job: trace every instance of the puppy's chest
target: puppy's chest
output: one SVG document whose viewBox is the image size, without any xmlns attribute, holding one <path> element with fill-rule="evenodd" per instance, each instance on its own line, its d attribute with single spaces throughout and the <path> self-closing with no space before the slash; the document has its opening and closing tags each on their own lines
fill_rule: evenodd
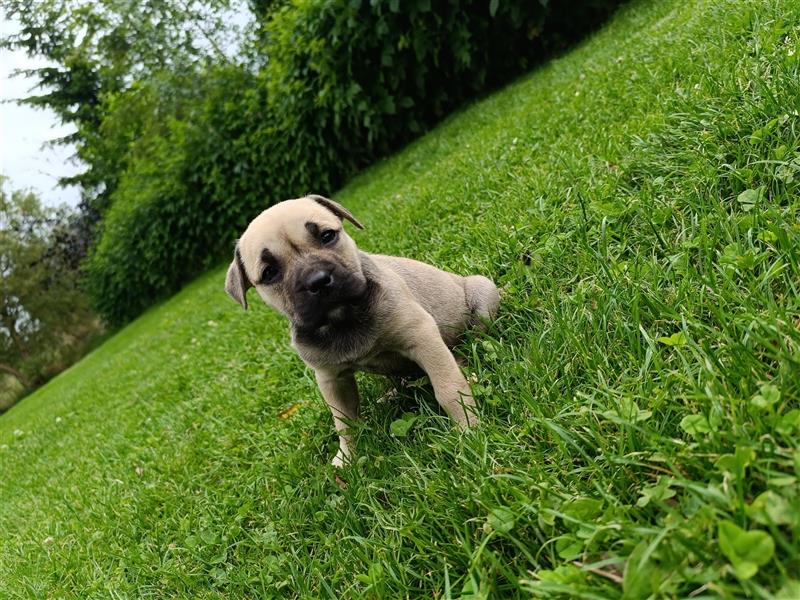
<svg viewBox="0 0 800 600">
<path fill-rule="evenodd" d="M 314 368 L 322 366 L 333 367 L 343 370 L 354 370 L 393 376 L 408 376 L 422 374 L 422 370 L 415 363 L 398 352 L 391 350 L 377 350 L 375 341 L 371 340 L 372 349 L 364 351 L 367 344 L 352 344 L 337 348 L 320 348 L 313 345 L 297 344 L 295 339 L 294 346 L 304 361 Z"/>
<path fill-rule="evenodd" d="M 367 356 L 352 362 L 349 366 L 355 370 L 365 371 L 378 374 L 394 376 L 404 376 L 420 374 L 423 372 L 416 363 L 396 352 L 390 351 L 384 351 Z"/>
</svg>

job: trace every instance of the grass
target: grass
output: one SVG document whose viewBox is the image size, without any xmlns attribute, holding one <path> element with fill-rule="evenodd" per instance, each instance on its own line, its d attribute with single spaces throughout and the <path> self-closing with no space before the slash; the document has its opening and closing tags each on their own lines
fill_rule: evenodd
<svg viewBox="0 0 800 600">
<path fill-rule="evenodd" d="M 359 459 L 338 474 L 328 465 L 337 445 L 332 423 L 309 372 L 289 348 L 286 323 L 258 303 L 246 314 L 222 293 L 224 267 L 210 273 L 150 312 L 0 418 L 0 595 L 8 598 L 461 597 L 647 598 L 654 597 L 800 598 L 800 483 L 800 221 L 800 2 L 772 0 L 635 1 L 581 47 L 459 114 L 407 149 L 369 171 L 336 194 L 368 228 L 355 236 L 363 249 L 412 256 L 461 273 L 491 275 L 505 290 L 500 317 L 487 335 L 472 335 L 458 348 L 473 378 L 483 417 L 481 429 L 461 436 L 438 410 L 429 387 L 420 382 L 391 394 L 392 383 L 378 377 L 360 377 L 365 414 L 357 433 Z M 389 426 L 408 412 L 418 415 L 406 437 L 393 437 Z"/>
</svg>

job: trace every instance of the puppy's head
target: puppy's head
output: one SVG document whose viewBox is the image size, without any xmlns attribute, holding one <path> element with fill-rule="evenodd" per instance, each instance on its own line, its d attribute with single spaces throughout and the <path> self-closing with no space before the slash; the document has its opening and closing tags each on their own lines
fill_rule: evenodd
<svg viewBox="0 0 800 600">
<path fill-rule="evenodd" d="M 264 211 L 251 222 L 237 243 L 233 260 L 228 270 L 225 287 L 228 294 L 247 309 L 246 291 L 253 286 L 264 302 L 286 315 L 296 326 L 313 329 L 341 319 L 346 311 L 346 307 L 358 301 L 367 291 L 367 282 L 362 269 L 356 244 L 343 229 L 343 219 L 349 220 L 359 228 L 364 228 L 346 209 L 337 203 L 321 196 L 310 195 L 303 198 L 281 202 Z"/>
</svg>

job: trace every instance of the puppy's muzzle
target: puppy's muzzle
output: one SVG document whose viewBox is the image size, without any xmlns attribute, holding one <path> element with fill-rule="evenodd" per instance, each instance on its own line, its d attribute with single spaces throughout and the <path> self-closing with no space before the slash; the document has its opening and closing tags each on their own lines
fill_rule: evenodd
<svg viewBox="0 0 800 600">
<path fill-rule="evenodd" d="M 301 284 L 305 290 L 312 294 L 318 294 L 324 292 L 332 287 L 334 282 L 333 277 L 332 270 L 328 269 L 314 269 L 304 277 Z"/>
<path fill-rule="evenodd" d="M 302 276 L 299 281 L 299 291 L 306 292 L 315 295 L 324 293 L 330 290 L 333 285 L 333 275 L 331 269 L 320 268 L 311 270 Z"/>
<path fill-rule="evenodd" d="M 364 278 L 348 271 L 335 263 L 327 261 L 316 261 L 307 265 L 295 275 L 293 290 L 293 302 L 296 325 L 308 328 L 319 327 L 333 320 L 340 320 L 351 313 L 352 308 L 351 304 L 363 297 L 367 286 Z"/>
</svg>

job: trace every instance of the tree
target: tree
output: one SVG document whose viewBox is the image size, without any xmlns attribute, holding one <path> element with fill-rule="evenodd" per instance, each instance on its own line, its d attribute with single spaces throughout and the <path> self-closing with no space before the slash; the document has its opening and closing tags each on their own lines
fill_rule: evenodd
<svg viewBox="0 0 800 600">
<path fill-rule="evenodd" d="M 47 59 L 47 66 L 21 71 L 21 74 L 33 79 L 39 93 L 20 100 L 25 104 L 53 109 L 63 123 L 75 127 L 75 132 L 52 142 L 76 144 L 77 158 L 88 167 L 83 173 L 61 180 L 62 185 L 80 185 L 83 193 L 82 210 L 91 225 L 100 218 L 106 209 L 121 172 L 125 170 L 125 153 L 109 154 L 107 135 L 102 129 L 109 102 L 141 81 L 160 75 L 161 81 L 169 81 L 165 73 L 187 75 L 209 61 L 228 61 L 226 54 L 239 30 L 230 24 L 232 6 L 242 4 L 231 0 L 144 0 L 138 3 L 125 0 L 5 0 L 3 4 L 4 17 L 19 23 L 19 32 L 0 37 L 0 48 L 26 51 L 26 55 Z M 170 102 L 168 93 L 163 101 Z"/>
<path fill-rule="evenodd" d="M 84 340 L 88 334 L 97 330 L 96 321 L 89 310 L 87 300 L 79 285 L 78 258 L 82 252 L 79 239 L 72 232 L 75 215 L 67 208 L 52 209 L 44 207 L 32 192 L 12 191 L 9 196 L 0 186 L 0 372 L 11 375 L 28 388 L 46 379 L 48 371 L 67 349 Z"/>
</svg>

